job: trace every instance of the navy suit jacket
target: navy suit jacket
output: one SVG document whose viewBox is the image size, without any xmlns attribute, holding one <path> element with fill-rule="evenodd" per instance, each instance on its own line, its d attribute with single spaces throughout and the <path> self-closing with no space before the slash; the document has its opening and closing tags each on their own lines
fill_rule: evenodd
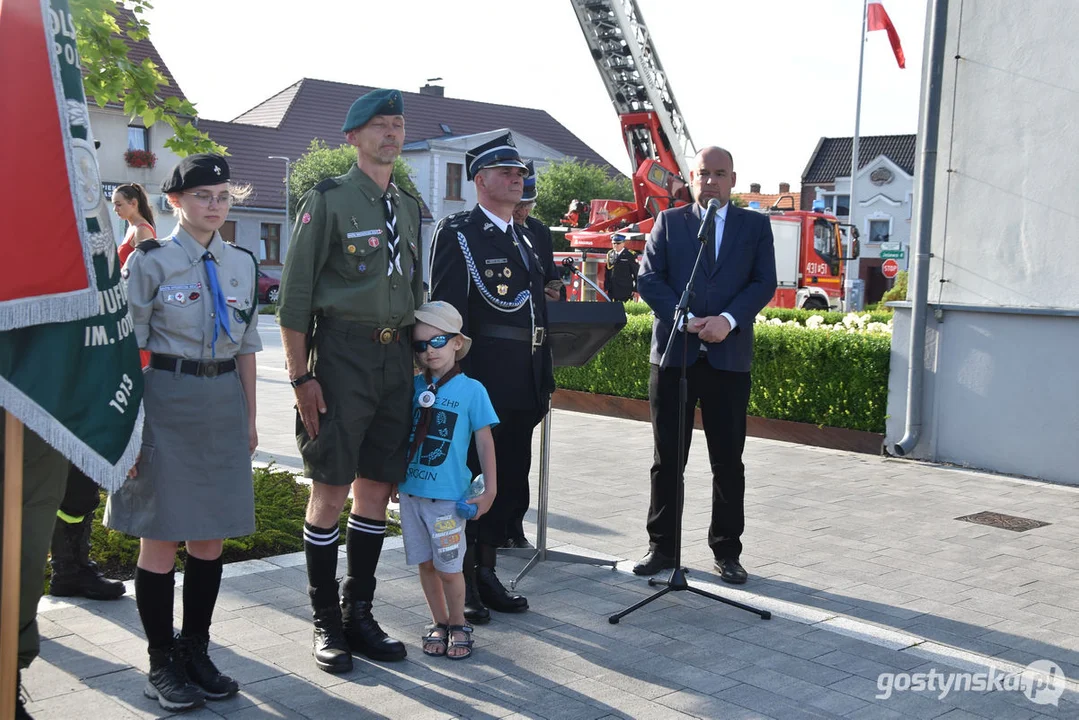
<svg viewBox="0 0 1079 720">
<path fill-rule="evenodd" d="M 773 237 L 768 216 L 729 205 L 718 260 L 712 257 L 711 246 L 705 251 L 694 285 L 694 294 L 690 301 L 690 312 L 697 317 L 716 316 L 726 312 L 735 318 L 737 327 L 722 343 L 704 343 L 710 364 L 716 369 L 741 372 L 750 371 L 753 352 L 753 326 L 756 315 L 772 298 L 777 286 Z M 700 221 L 694 203 L 664 211 L 658 216 L 646 246 L 638 278 L 638 292 L 655 314 L 649 362 L 659 364 L 673 326 L 674 311 L 691 274 L 699 247 L 697 237 Z M 696 333 L 688 333 L 688 363 L 694 362 L 702 345 Z M 667 365 L 681 366 L 682 339 L 677 337 Z"/>
</svg>

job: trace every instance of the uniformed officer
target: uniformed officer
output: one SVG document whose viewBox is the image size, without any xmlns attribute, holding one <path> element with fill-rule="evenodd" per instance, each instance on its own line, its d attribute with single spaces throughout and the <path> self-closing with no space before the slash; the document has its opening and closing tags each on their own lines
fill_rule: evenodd
<svg viewBox="0 0 1079 720">
<path fill-rule="evenodd" d="M 529 238 L 544 267 L 545 283 L 545 294 L 547 299 L 556 301 L 564 297 L 565 286 L 553 261 L 553 241 L 550 230 L 544 223 L 530 215 L 538 199 L 537 178 L 533 160 L 526 161 L 528 173 L 524 180 L 522 196 L 513 211 L 514 225 Z M 510 510 L 507 528 L 507 539 L 503 547 L 528 549 L 532 547 L 524 534 L 523 521 L 530 504 L 529 484 L 525 483 L 515 501 L 514 507 Z M 531 464 L 530 454 L 527 462 L 529 469 Z"/>
<path fill-rule="evenodd" d="M 237 694 L 238 683 L 219 672 L 207 654 L 209 630 L 222 575 L 223 538 L 250 535 L 255 529 L 253 487 L 250 458 L 258 443 L 255 423 L 256 353 L 262 348 L 257 328 L 257 262 L 250 252 L 223 241 L 219 233 L 233 201 L 250 191 L 231 186 L 228 163 L 220 155 L 200 154 L 184 157 L 161 186 L 178 218 L 178 226 L 168 239 L 142 241 L 123 267 L 134 331 L 140 347 L 152 352 L 145 376 L 143 446 L 131 478 L 108 501 L 104 522 L 108 527 L 141 538 L 135 581 L 136 603 L 148 641 L 150 670 L 144 693 L 169 711 L 184 710 Z M 186 542 L 182 631 L 173 639 L 174 566 L 179 541 Z"/>
<path fill-rule="evenodd" d="M 521 198 L 527 169 L 508 133 L 466 152 L 466 177 L 474 181 L 479 202 L 474 209 L 444 218 L 436 229 L 432 252 L 432 299 L 449 301 L 464 317 L 464 331 L 474 339 L 472 350 L 462 363 L 462 370 L 484 384 L 501 421 L 494 430 L 499 491 L 491 510 L 476 523 L 467 523 L 468 551 L 466 555 L 466 617 L 475 622 L 486 622 L 490 617 L 484 605 L 501 612 L 521 612 L 529 607 L 526 598 L 508 593 L 495 574 L 496 549 L 505 542 L 509 514 L 527 486 L 533 430 L 547 410 L 553 386 L 552 363 L 546 337 L 545 263 L 540 259 L 528 234 L 513 226 L 513 210 Z M 474 452 L 469 461 L 474 474 L 480 471 Z M 475 561 L 474 578 L 470 577 L 469 565 Z"/>
<path fill-rule="evenodd" d="M 608 252 L 604 285 L 604 290 L 613 301 L 625 302 L 631 299 L 636 289 L 637 277 L 639 268 L 637 254 L 625 247 L 625 238 L 622 234 L 616 233 L 611 236 L 612 249 Z"/>
<path fill-rule="evenodd" d="M 394 164 L 405 138 L 405 117 L 400 91 L 374 90 L 354 101 L 342 127 L 346 140 L 357 149 L 357 162 L 346 175 L 324 180 L 305 195 L 298 212 L 284 268 L 278 312 L 289 375 L 297 397 L 296 431 L 306 475 L 314 480 L 303 531 L 314 623 L 314 655 L 317 666 L 326 672 L 345 672 L 352 669 L 351 650 L 376 660 L 400 660 L 406 657 L 405 645 L 384 633 L 371 614 L 377 564 L 385 535 L 386 509 L 392 486 L 405 478 L 414 374 L 410 334 L 423 291 L 419 240 L 420 202 L 391 183 Z M 339 599 L 336 577 L 339 516 L 352 486 L 353 502 L 346 533 L 347 571 Z"/>
</svg>

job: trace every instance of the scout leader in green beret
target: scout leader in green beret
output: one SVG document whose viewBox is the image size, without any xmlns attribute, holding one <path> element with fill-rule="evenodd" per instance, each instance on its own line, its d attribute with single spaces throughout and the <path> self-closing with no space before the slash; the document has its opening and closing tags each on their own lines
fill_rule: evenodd
<svg viewBox="0 0 1079 720">
<path fill-rule="evenodd" d="M 107 527 L 142 539 L 134 581 L 137 607 L 148 643 L 149 671 L 144 693 L 170 712 L 182 711 L 237 694 L 238 682 L 220 673 L 208 655 L 209 631 L 221 580 L 223 538 L 246 536 L 255 531 L 251 456 L 258 443 L 255 421 L 256 364 L 254 353 L 262 349 L 257 327 L 257 262 L 250 252 L 222 240 L 219 232 L 234 201 L 244 198 L 251 188 L 231 185 L 228 162 L 218 154 L 195 154 L 182 159 L 162 185 L 179 223 L 170 237 L 140 242 L 123 267 L 134 331 L 139 347 L 152 353 L 144 377 L 145 423 L 141 453 L 128 481 L 109 497 L 103 522 Z M 173 638 L 174 570 L 179 541 L 186 542 L 182 631 Z"/>
<path fill-rule="evenodd" d="M 392 486 L 404 480 L 410 431 L 413 376 L 411 337 L 415 309 L 422 301 L 419 201 L 390 182 L 406 134 L 402 94 L 396 90 L 373 90 L 353 102 L 342 129 L 349 144 L 357 148 L 357 161 L 347 174 L 322 181 L 305 195 L 298 210 L 282 276 L 278 312 L 289 375 L 296 395 L 298 445 L 313 486 L 306 513 L 304 540 L 314 623 L 313 651 L 317 667 L 330 673 L 352 670 L 352 650 L 375 660 L 402 660 L 406 655 L 404 644 L 386 635 L 371 615 L 376 567 L 385 535 L 386 510 Z M 338 521 L 351 486 L 354 499 L 346 533 L 347 569 L 339 600 L 337 578 Z"/>
</svg>

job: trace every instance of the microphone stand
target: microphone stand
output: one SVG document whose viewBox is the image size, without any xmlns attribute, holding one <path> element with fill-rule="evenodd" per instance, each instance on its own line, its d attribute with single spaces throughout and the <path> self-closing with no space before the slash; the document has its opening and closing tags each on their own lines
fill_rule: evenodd
<svg viewBox="0 0 1079 720">
<path fill-rule="evenodd" d="M 585 276 L 575 264 L 566 266 L 571 268 L 573 274 L 577 276 L 591 287 L 608 302 L 612 302 L 609 296 L 594 282 Z"/>
<path fill-rule="evenodd" d="M 682 329 L 682 359 L 679 386 L 679 408 L 676 488 L 675 547 L 674 568 L 666 582 L 652 578 L 647 581 L 650 586 L 664 586 L 660 590 L 647 598 L 609 617 L 609 623 L 618 624 L 620 619 L 672 591 L 687 591 L 755 614 L 764 619 L 771 619 L 770 611 L 757 609 L 745 604 L 711 593 L 689 585 L 686 576 L 688 571 L 681 564 L 682 526 L 684 494 L 684 470 L 686 462 L 686 409 L 688 394 L 687 367 L 688 345 L 688 322 L 689 304 L 693 294 L 693 285 L 705 250 L 708 246 L 706 240 L 714 231 L 714 221 L 699 237 L 699 248 L 692 272 L 675 310 L 673 326 L 660 362 L 661 371 L 667 367 L 676 334 Z"/>
</svg>

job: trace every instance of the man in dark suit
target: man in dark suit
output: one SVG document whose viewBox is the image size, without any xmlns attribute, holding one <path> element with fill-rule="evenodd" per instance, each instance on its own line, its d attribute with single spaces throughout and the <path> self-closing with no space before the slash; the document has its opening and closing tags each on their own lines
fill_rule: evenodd
<svg viewBox="0 0 1079 720">
<path fill-rule="evenodd" d="M 651 478 L 651 501 L 648 515 L 649 551 L 633 569 L 637 575 L 651 575 L 674 566 L 677 513 L 678 400 L 683 338 L 676 338 L 667 366 L 659 366 L 671 332 L 675 308 L 690 277 L 699 248 L 698 231 L 710 199 L 722 205 L 705 236 L 707 244 L 695 282 L 687 328 L 687 396 L 685 452 L 688 457 L 694 408 L 700 402 L 712 473 L 713 505 L 708 540 L 723 581 L 741 585 L 748 577 L 739 560 L 744 522 L 745 477 L 742 456 L 745 441 L 755 316 L 771 300 L 777 285 L 772 232 L 768 216 L 731 206 L 730 195 L 736 180 L 731 153 L 719 147 L 707 147 L 695 156 L 689 179 L 696 203 L 661 212 L 648 239 L 638 281 L 638 292 L 655 313 L 650 359 L 649 397 L 655 447 Z"/>
<path fill-rule="evenodd" d="M 466 152 L 466 177 L 475 183 L 479 203 L 471 210 L 445 217 L 436 228 L 432 248 L 431 299 L 450 302 L 463 316 L 462 332 L 474 338 L 471 351 L 461 362 L 462 372 L 484 384 L 500 421 L 494 428 L 498 494 L 489 512 L 466 525 L 467 551 L 464 559 L 466 587 L 465 618 L 481 624 L 490 620 L 488 608 L 506 613 L 527 611 L 528 599 L 508 592 L 495 573 L 497 548 L 506 542 L 510 513 L 527 497 L 533 431 L 547 412 L 554 383 L 550 348 L 546 337 L 547 315 L 545 288 L 547 269 L 533 245 L 531 237 L 513 224 L 513 212 L 522 195 L 527 170 L 508 132 Z M 474 475 L 481 472 L 473 446 L 468 463 Z"/>
</svg>

